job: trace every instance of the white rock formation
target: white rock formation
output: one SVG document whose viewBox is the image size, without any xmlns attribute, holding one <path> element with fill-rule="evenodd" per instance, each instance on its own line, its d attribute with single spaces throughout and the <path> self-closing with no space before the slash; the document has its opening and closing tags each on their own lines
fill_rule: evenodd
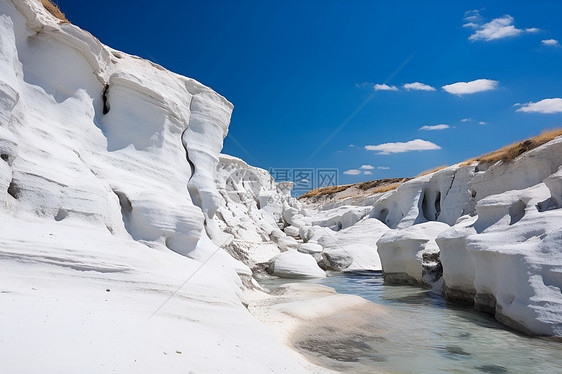
<svg viewBox="0 0 562 374">
<path fill-rule="evenodd" d="M 298 250 L 299 252 L 309 254 L 314 257 L 317 262 L 321 261 L 322 259 L 322 251 L 323 253 L 324 249 L 322 246 L 317 243 L 313 242 L 308 242 L 306 243 L 301 243 L 299 246 Z"/>
<path fill-rule="evenodd" d="M 279 246 L 271 241 L 270 236 L 296 249 L 298 243 L 287 240 L 277 224 L 282 214 L 283 201 L 272 201 L 271 213 L 249 217 L 257 221 L 243 232 L 246 211 L 223 207 L 224 197 L 218 192 L 216 171 L 236 161 L 218 161 L 233 106 L 226 99 L 196 81 L 174 74 L 151 62 L 108 48 L 88 33 L 71 24 L 61 23 L 47 12 L 39 0 L 0 0 L 0 256 L 2 328 L 0 359 L 4 372 L 122 372 L 289 373 L 306 372 L 289 349 L 250 315 L 241 300 L 245 282 L 251 275 L 250 268 L 217 245 L 229 236 L 220 233 L 220 228 L 231 228 L 230 240 L 255 238 L 271 244 L 270 253 L 252 253 L 252 261 L 267 260 L 279 253 Z M 267 197 L 259 195 L 260 209 L 269 210 Z"/>
<path fill-rule="evenodd" d="M 282 277 L 295 278 L 310 278 L 325 277 L 326 275 L 324 271 L 318 266 L 315 259 L 311 255 L 292 250 L 290 250 L 280 254 L 272 259 L 268 271 L 272 274 Z"/>
<path fill-rule="evenodd" d="M 330 229 L 322 228 L 321 236 L 318 241 L 324 248 L 324 266 L 332 270 L 356 271 L 360 270 L 377 271 L 382 270 L 381 263 L 377 250 L 376 243 L 379 238 L 388 228 L 383 223 L 376 219 L 370 218 L 366 218 L 351 226 L 336 232 L 331 232 Z"/>
<path fill-rule="evenodd" d="M 426 222 L 403 229 L 387 231 L 377 242 L 378 252 L 384 267 L 384 280 L 393 283 L 400 283 L 423 284 L 431 285 L 441 277 L 441 267 L 439 261 L 439 249 L 435 243 L 435 239 L 440 233 L 449 228 L 447 224 L 440 222 Z"/>
<path fill-rule="evenodd" d="M 266 263 L 281 252 L 291 249 L 296 250 L 300 244 L 292 236 L 288 236 L 282 229 L 288 224 L 284 217 L 289 215 L 288 211 L 298 211 L 299 203 L 289 194 L 293 183 L 276 183 L 267 171 L 249 165 L 240 159 L 226 155 L 221 155 L 216 174 L 216 185 L 221 197 L 217 211 L 212 220 L 207 220 L 207 230 L 216 244 L 227 249 L 232 256 L 242 261 L 251 267 L 261 263 Z M 291 234 L 298 237 L 298 229 Z"/>
<path fill-rule="evenodd" d="M 472 303 L 478 309 L 494 314 L 499 321 L 530 334 L 562 336 L 562 236 L 562 136 L 527 152 L 510 162 L 499 162 L 493 165 L 477 164 L 461 166 L 455 165 L 406 182 L 393 191 L 366 196 L 349 198 L 319 206 L 315 199 L 309 206 L 304 198 L 305 208 L 312 209 L 313 225 L 307 227 L 305 238 L 324 246 L 324 257 L 330 258 L 330 246 L 336 252 L 333 261 L 341 268 L 345 268 L 353 262 L 357 268 L 364 260 L 360 257 L 370 254 L 375 243 L 379 254 L 385 279 L 392 282 L 412 283 L 432 286 L 437 293 L 442 286 L 445 295 L 448 299 Z M 349 219 L 367 207 L 369 211 L 355 222 Z M 328 243 L 346 243 L 346 251 Z M 380 225 L 365 226 L 369 220 L 379 221 Z M 346 236 L 345 231 L 352 232 L 356 228 L 354 235 Z"/>
<path fill-rule="evenodd" d="M 289 196 L 290 183 L 275 184 L 268 173 L 220 152 L 233 107 L 226 99 L 196 81 L 175 74 L 145 60 L 106 47 L 88 33 L 52 17 L 37 0 L 0 0 L 0 189 L 0 258 L 2 319 L 15 322 L 4 331 L 0 359 L 5 370 L 16 371 L 23 361 L 29 364 L 27 372 L 48 371 L 221 372 L 304 372 L 281 342 L 274 340 L 245 310 L 241 290 L 254 285 L 251 272 L 268 263 L 274 274 L 292 277 L 324 277 L 323 268 L 348 271 L 383 270 L 389 280 L 442 286 L 446 297 L 475 304 L 504 323 L 531 334 L 562 336 L 562 138 L 522 154 L 514 162 L 491 165 L 457 165 L 408 181 L 392 192 L 306 205 Z M 70 350 L 62 352 L 54 341 L 60 342 Z M 106 370 L 99 368 L 111 358 Z M 441 264 L 444 277 L 438 279 Z"/>
<path fill-rule="evenodd" d="M 562 241 L 562 211 L 547 187 L 542 183 L 527 189 L 510 191 L 482 199 L 476 206 L 477 216 L 445 232 L 437 238 L 441 251 L 441 259 L 444 271 L 445 293 L 450 298 L 473 302 L 477 308 L 494 314 L 499 321 L 523 331 L 543 335 L 562 335 L 561 313 L 562 309 L 562 298 L 560 292 L 562 284 L 562 256 L 560 248 Z M 548 206 L 547 211 L 540 208 L 545 201 Z"/>
<path fill-rule="evenodd" d="M 43 217 L 73 218 L 103 226 L 116 234 L 129 234 L 133 239 L 160 242 L 179 253 L 186 254 L 196 246 L 203 224 L 202 214 L 212 215 L 217 208 L 218 194 L 208 170 L 214 170 L 227 128 L 232 107 L 225 99 L 197 82 L 166 71 L 147 61 L 109 49 L 87 33 L 70 24 L 59 24 L 35 1 L 2 1 L 2 94 L 4 105 L 3 139 L 8 144 L 3 151 L 9 161 L 11 190 L 18 211 L 31 211 Z M 184 194 L 188 185 L 191 196 Z"/>
<path fill-rule="evenodd" d="M 285 234 L 292 237 L 298 238 L 300 234 L 300 230 L 298 227 L 294 226 L 290 225 L 292 226 L 285 227 L 284 230 Z"/>
</svg>

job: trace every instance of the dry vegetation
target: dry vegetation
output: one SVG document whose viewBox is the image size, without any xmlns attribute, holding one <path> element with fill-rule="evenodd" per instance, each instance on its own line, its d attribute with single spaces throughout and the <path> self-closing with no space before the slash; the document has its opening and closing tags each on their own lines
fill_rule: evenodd
<svg viewBox="0 0 562 374">
<path fill-rule="evenodd" d="M 405 178 L 403 182 L 399 182 L 393 183 L 386 185 L 381 186 L 377 188 L 372 191 L 370 191 L 371 194 L 387 192 L 388 191 L 394 190 L 397 188 L 406 181 L 410 179 L 411 178 Z"/>
<path fill-rule="evenodd" d="M 549 131 L 545 131 L 535 137 L 519 142 L 515 143 L 492 152 L 472 159 L 467 160 L 460 164 L 460 166 L 468 165 L 474 162 L 493 164 L 499 161 L 506 162 L 510 162 L 525 152 L 531 150 L 552 140 L 557 137 L 562 135 L 562 129 L 556 129 Z"/>
<path fill-rule="evenodd" d="M 378 191 L 378 190 L 382 190 L 392 185 L 399 185 L 412 178 L 392 178 L 388 179 L 382 179 L 364 182 L 359 183 L 352 185 L 364 191 L 370 190 L 374 188 Z M 389 189 L 395 189 L 395 187 Z"/>
<path fill-rule="evenodd" d="M 64 13 L 60 10 L 58 6 L 51 1 L 49 0 L 41 0 L 42 5 L 55 17 L 61 21 L 61 23 L 69 23 L 69 22 L 66 18 Z"/>
<path fill-rule="evenodd" d="M 308 192 L 299 197 L 299 199 L 303 198 L 334 194 L 340 192 L 344 191 L 351 187 L 354 187 L 363 191 L 369 191 L 369 193 L 375 193 L 384 192 L 395 189 L 399 186 L 399 185 L 412 178 L 393 178 L 389 179 L 382 179 L 346 185 L 322 187 Z M 343 196 L 342 198 L 353 196 L 351 193 L 349 196 Z"/>
<path fill-rule="evenodd" d="M 425 171 L 416 176 L 417 177 L 415 178 L 420 177 L 436 172 L 442 169 L 443 169 L 449 165 L 443 165 L 429 170 L 427 170 Z"/>
<path fill-rule="evenodd" d="M 562 128 L 547 131 L 543 131 L 540 135 L 502 148 L 493 152 L 462 162 L 459 166 L 465 166 L 475 162 L 492 164 L 500 161 L 505 162 L 509 162 L 526 152 L 542 145 L 550 141 L 559 136 L 562 136 Z M 395 189 L 403 183 L 414 178 L 395 178 L 393 179 L 383 179 L 347 185 L 325 187 L 310 191 L 299 197 L 299 199 L 316 196 L 329 195 L 346 190 L 352 187 L 368 192 L 368 194 L 382 193 Z M 433 169 L 422 172 L 416 178 L 436 172 L 448 166 L 444 165 Z M 345 198 L 350 196 L 343 196 L 339 199 Z M 362 195 L 356 193 L 355 196 Z"/>
<path fill-rule="evenodd" d="M 413 178 L 393 178 L 389 179 L 382 179 L 358 183 L 357 184 L 347 185 L 346 189 L 350 187 L 354 187 L 353 193 L 339 197 L 338 200 L 346 199 L 347 198 L 367 195 L 386 192 L 395 189 L 402 184 Z M 356 191 L 359 189 L 361 191 Z"/>
<path fill-rule="evenodd" d="M 352 186 L 352 183 L 347 185 L 331 186 L 323 187 L 313 190 L 309 191 L 306 193 L 300 196 L 299 199 L 301 198 L 317 196 L 324 195 L 332 194 L 343 191 Z"/>
</svg>

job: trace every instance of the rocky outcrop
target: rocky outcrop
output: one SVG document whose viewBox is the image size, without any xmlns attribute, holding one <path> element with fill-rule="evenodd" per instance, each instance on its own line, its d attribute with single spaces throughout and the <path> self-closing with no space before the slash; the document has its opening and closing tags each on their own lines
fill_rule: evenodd
<svg viewBox="0 0 562 374">
<path fill-rule="evenodd" d="M 253 205 L 242 210 L 222 208 L 223 196 L 217 188 L 220 152 L 233 107 L 226 99 L 198 82 L 178 75 L 148 61 L 108 48 L 87 32 L 52 17 L 38 0 L 0 0 L 0 241 L 1 300 L 3 324 L 1 345 L 3 372 L 95 372 L 115 371 L 213 372 L 248 373 L 269 371 L 299 373 L 306 372 L 286 346 L 274 339 L 248 312 L 241 292 L 251 287 L 251 270 L 245 263 L 268 260 L 283 247 L 299 247 L 295 239 L 287 240 L 273 217 L 281 218 L 282 209 L 260 194 L 258 208 L 272 211 L 244 229 L 246 213 L 252 214 Z M 240 250 L 242 239 L 263 240 L 272 243 L 272 255 Z M 230 242 L 218 247 L 222 238 L 216 226 L 222 224 L 231 231 Z M 232 220 L 228 213 L 240 214 Z"/>
<path fill-rule="evenodd" d="M 384 270 L 384 280 L 391 283 L 403 283 L 416 284 L 428 286 L 432 285 L 441 278 L 442 272 L 441 265 L 439 259 L 439 249 L 435 241 L 435 237 L 449 226 L 441 222 L 426 222 L 411 227 L 398 230 L 390 230 L 383 235 L 377 242 L 377 248 Z"/>
<path fill-rule="evenodd" d="M 280 254 L 272 259 L 270 262 L 267 270 L 270 274 L 282 277 L 295 278 L 312 278 L 325 277 L 326 275 L 324 271 L 318 266 L 314 258 L 308 254 L 303 253 L 292 250 Z"/>
<path fill-rule="evenodd" d="M 187 254 L 196 247 L 206 216 L 212 216 L 217 206 L 218 195 L 214 182 L 214 171 L 233 107 L 226 99 L 196 81 L 169 72 L 145 60 L 109 49 L 88 33 L 69 23 L 57 23 L 37 1 L 1 1 L 2 52 L 3 61 L 0 84 L 4 105 L 2 126 L 3 152 L 10 161 L 3 174 L 3 179 L 9 179 L 12 193 L 2 198 L 12 209 L 37 213 L 43 217 L 71 218 L 103 226 L 116 235 L 129 235 L 136 240 L 161 242 L 178 253 Z"/>
<path fill-rule="evenodd" d="M 468 165 L 456 165 L 407 181 L 392 191 L 344 199 L 324 205 L 305 205 L 310 223 L 304 226 L 304 239 L 320 244 L 325 248 L 320 263 L 324 268 L 338 270 L 355 267 L 369 268 L 363 258 L 377 251 L 385 278 L 387 282 L 418 284 L 443 293 L 447 299 L 474 305 L 479 310 L 495 315 L 496 319 L 521 331 L 537 335 L 562 336 L 562 279 L 559 272 L 562 267 L 562 251 L 560 246 L 562 189 L 561 185 L 562 141 L 560 137 L 526 152 L 510 162 L 500 161 L 492 165 L 475 162 Z"/>
<path fill-rule="evenodd" d="M 289 235 L 283 230 L 291 227 L 287 220 L 300 209 L 300 204 L 289 194 L 293 183 L 276 183 L 267 171 L 249 165 L 240 159 L 226 155 L 221 155 L 217 168 L 215 183 L 221 197 L 217 211 L 213 218 L 207 221 L 206 229 L 210 236 L 217 245 L 228 248 L 233 257 L 238 258 L 252 268 L 258 270 L 263 267 L 257 265 L 269 262 L 272 258 L 288 250 L 296 250 L 299 246 L 299 242 L 292 236 L 298 236 L 298 230 Z"/>
<path fill-rule="evenodd" d="M 220 360 L 225 356 L 240 363 L 236 372 L 257 372 L 270 365 L 299 373 L 300 367 L 286 367 L 283 348 L 272 343 L 250 320 L 241 300 L 240 290 L 254 285 L 251 272 L 266 268 L 274 274 L 287 277 L 324 277 L 326 271 L 384 271 L 387 281 L 414 283 L 442 290 L 448 299 L 470 303 L 504 323 L 531 334 L 562 337 L 562 215 L 562 138 L 526 152 L 513 161 L 488 164 L 455 165 L 402 183 L 396 190 L 305 205 L 290 196 L 290 183 L 275 183 L 266 171 L 220 153 L 233 107 L 225 98 L 196 81 L 175 74 L 145 60 L 108 48 L 88 33 L 69 23 L 59 23 L 36 0 L 0 1 L 0 214 L 1 218 L 0 267 L 6 278 L 6 293 L 26 306 L 8 305 L 5 313 L 16 320 L 23 309 L 32 311 L 45 304 L 54 310 L 55 323 L 90 341 L 119 341 L 119 337 L 145 338 L 127 321 L 140 310 L 152 319 L 168 304 L 158 296 L 179 294 L 181 301 L 147 329 L 151 352 L 160 352 L 164 341 L 188 344 L 172 337 L 179 325 L 182 338 L 191 334 L 198 339 L 186 347 L 195 353 L 189 363 L 199 372 L 209 363 L 205 352 L 214 352 L 216 371 L 232 370 Z M 224 326 L 238 326 L 241 320 L 248 338 L 243 340 L 242 361 L 238 352 L 213 344 L 226 335 L 232 346 L 241 334 L 235 328 L 225 335 Z M 108 338 L 92 326 L 82 327 L 91 311 L 98 312 L 111 327 L 124 328 Z M 20 362 L 29 342 L 14 331 L 10 335 L 11 364 Z M 121 288 L 121 300 L 100 297 L 96 286 L 102 285 L 104 297 L 116 285 Z M 85 305 L 76 322 L 62 323 L 77 304 Z M 145 362 L 156 370 L 170 369 L 160 356 Z M 26 325 L 43 326 L 43 315 L 24 315 Z M 82 340 L 76 349 L 79 362 L 90 356 Z M 35 299 L 36 284 L 41 284 L 41 303 L 28 302 Z M 216 319 L 229 321 L 217 332 Z M 41 355 L 38 365 L 49 362 L 49 355 Z M 104 344 L 99 347 L 106 357 L 112 354 Z M 135 357 L 129 351 L 120 366 Z M 264 358 L 252 354 L 258 346 Z M 180 289 L 191 281 L 189 290 Z"/>
<path fill-rule="evenodd" d="M 522 331 L 543 335 L 562 335 L 562 323 L 559 319 L 562 308 L 562 301 L 560 297 L 562 257 L 560 253 L 562 212 L 549 190 L 543 183 L 526 189 L 510 191 L 483 199 L 476 205 L 477 215 L 456 228 L 446 231 L 437 238 L 440 249 L 444 271 L 445 293 L 448 298 L 474 304 L 477 309 L 493 314 L 499 321 Z M 543 210 L 538 207 L 549 200 L 549 209 Z"/>
</svg>

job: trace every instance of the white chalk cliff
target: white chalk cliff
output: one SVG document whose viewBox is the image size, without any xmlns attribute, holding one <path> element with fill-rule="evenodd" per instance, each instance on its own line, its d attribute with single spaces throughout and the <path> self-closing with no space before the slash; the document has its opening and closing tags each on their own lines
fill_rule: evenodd
<svg viewBox="0 0 562 374">
<path fill-rule="evenodd" d="M 264 271 L 283 277 L 325 277 L 328 270 L 383 270 L 387 281 L 416 283 L 444 293 L 447 298 L 472 303 L 504 323 L 531 334 L 562 337 L 562 139 L 556 139 L 505 164 L 453 166 L 407 182 L 394 191 L 321 204 L 295 200 L 290 195 L 291 183 L 275 183 L 267 172 L 221 152 L 233 107 L 226 99 L 195 80 L 180 76 L 148 61 L 108 48 L 87 32 L 53 17 L 37 0 L 0 0 L 0 293 L 2 324 L 0 362 L 9 372 L 111 372 L 298 373 L 321 369 L 303 364 L 301 358 L 246 310 L 247 291 L 259 288 L 252 275 Z"/>
<path fill-rule="evenodd" d="M 433 287 L 435 292 L 443 292 L 448 299 L 472 304 L 478 309 L 492 314 L 502 323 L 529 334 L 562 337 L 562 136 L 506 162 L 499 161 L 492 165 L 475 163 L 463 166 L 455 165 L 406 182 L 393 191 L 358 197 L 351 197 L 321 204 L 306 204 L 307 199 L 302 199 L 312 219 L 300 229 L 305 231 L 304 237 L 319 243 L 331 242 L 350 243 L 345 239 L 357 227 L 361 227 L 353 237 L 352 248 L 369 245 L 376 247 L 386 282 L 418 284 Z M 345 268 L 347 263 L 359 260 L 353 249 L 345 250 L 346 245 L 340 245 L 340 251 L 344 253 L 338 264 Z M 368 261 L 361 262 L 365 268 L 371 267 Z M 325 249 L 330 256 L 330 246 Z"/>
<path fill-rule="evenodd" d="M 255 241 L 263 235 L 263 251 L 251 258 L 263 262 L 280 252 L 278 245 L 271 245 L 270 235 L 296 248 L 296 240 L 284 236 L 271 217 L 258 226 L 244 223 L 245 219 L 260 221 L 262 212 L 226 208 L 216 179 L 222 177 L 220 170 L 242 161 L 219 156 L 233 107 L 227 100 L 199 82 L 180 76 L 148 61 L 108 48 L 87 32 L 53 17 L 38 0 L 0 0 L 0 255 L 2 332 L 0 358 L 4 372 L 168 372 L 196 373 L 307 372 L 292 352 L 247 311 L 242 292 L 252 285 L 250 268 L 226 252 L 236 241 L 247 237 L 237 231 L 245 227 Z M 281 215 L 284 202 L 280 200 L 270 215 Z"/>
</svg>

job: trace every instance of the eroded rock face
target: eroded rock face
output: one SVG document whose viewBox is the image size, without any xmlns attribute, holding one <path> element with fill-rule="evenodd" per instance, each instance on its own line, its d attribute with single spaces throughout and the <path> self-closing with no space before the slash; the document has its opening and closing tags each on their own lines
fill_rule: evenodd
<svg viewBox="0 0 562 374">
<path fill-rule="evenodd" d="M 477 216 L 437 238 L 444 270 L 444 281 L 447 286 L 446 296 L 453 300 L 460 299 L 474 304 L 476 308 L 495 315 L 499 321 L 523 331 L 543 335 L 560 335 L 562 330 L 560 289 L 562 285 L 558 270 L 562 264 L 559 241 L 562 237 L 562 211 L 556 205 L 545 211 L 539 210 L 539 202 L 554 200 L 549 189 L 542 183 L 526 189 L 510 191 L 483 199 L 476 206 Z"/>
<path fill-rule="evenodd" d="M 27 1 L 1 1 L 0 18 L 2 58 L 0 85 L 2 101 L 2 116 L 1 151 L 9 164 L 2 167 L 2 179 L 11 192 L 0 199 L 9 211 L 29 212 L 58 220 L 77 220 L 104 227 L 116 235 L 130 236 L 136 240 L 160 242 L 184 256 L 196 247 L 206 216 L 212 216 L 217 206 L 218 195 L 214 182 L 214 172 L 233 106 L 224 98 L 196 81 L 168 72 L 145 60 L 112 50 L 84 31 L 71 24 L 57 24 L 47 15 L 39 2 Z"/>
<path fill-rule="evenodd" d="M 439 257 L 439 249 L 435 242 L 435 238 L 443 231 L 449 228 L 447 224 L 440 222 L 427 222 L 407 228 L 399 230 L 391 230 L 384 234 L 377 242 L 378 252 L 382 261 L 385 281 L 392 283 L 406 283 L 430 286 L 440 278 L 439 270 L 440 266 Z"/>
<path fill-rule="evenodd" d="M 7 292 L 11 302 L 2 303 L 2 318 L 8 322 L 1 343 L 3 371 L 98 372 L 104 367 L 124 371 L 134 362 L 148 372 L 220 372 L 245 373 L 262 372 L 264 368 L 297 373 L 306 372 L 283 344 L 273 339 L 248 313 L 240 298 L 243 288 L 251 286 L 250 271 L 243 256 L 235 259 L 208 237 L 222 201 L 215 182 L 222 144 L 233 106 L 219 94 L 191 79 L 182 77 L 148 61 L 108 48 L 88 33 L 69 23 L 60 24 L 37 0 L 0 0 L 0 257 L 3 298 Z M 33 346 L 21 328 L 34 333 Z"/>
<path fill-rule="evenodd" d="M 438 285 L 440 271 L 446 298 L 469 302 L 515 328 L 535 334 L 562 336 L 561 217 L 562 139 L 556 139 L 522 155 L 512 162 L 484 165 L 453 166 L 404 183 L 395 190 L 362 198 L 345 199 L 322 206 L 304 207 L 289 195 L 290 186 L 274 182 L 267 172 L 220 153 L 233 107 L 226 99 L 196 81 L 173 74 L 152 63 L 108 48 L 79 27 L 54 21 L 36 0 L 0 1 L 0 189 L 0 210 L 8 223 L 23 218 L 61 226 L 86 226 L 119 241 L 134 242 L 135 248 L 168 249 L 201 263 L 216 252 L 217 268 L 227 267 L 235 288 L 241 284 L 236 275 L 250 276 L 249 268 L 275 259 L 277 271 L 289 274 L 322 274 L 314 259 L 330 270 L 385 270 L 387 280 Z"/>
<path fill-rule="evenodd" d="M 321 244 L 324 248 L 321 266 L 327 269 L 340 270 L 351 267 L 351 263 L 369 263 L 359 258 L 370 253 L 369 245 L 377 249 L 386 282 L 407 283 L 429 286 L 436 292 L 443 292 L 448 299 L 474 305 L 478 310 L 495 315 L 496 319 L 521 331 L 534 334 L 560 336 L 562 332 L 562 279 L 559 275 L 562 264 L 562 250 L 559 243 L 562 226 L 561 192 L 562 138 L 557 139 L 527 152 L 511 162 L 486 165 L 453 166 L 406 182 L 393 191 L 361 198 L 355 197 L 322 205 L 309 205 L 312 226 L 307 226 L 303 238 Z M 380 226 L 366 224 L 370 220 L 378 221 Z M 345 235 L 355 229 L 354 235 Z M 370 209 L 358 215 L 366 207 Z"/>
<path fill-rule="evenodd" d="M 316 233 L 319 234 L 318 243 L 324 247 L 323 253 L 324 259 L 322 264 L 326 269 L 340 271 L 355 271 L 359 270 L 378 271 L 382 269 L 378 253 L 377 253 L 375 244 L 377 240 L 388 228 L 378 220 L 366 217 L 357 223 L 336 232 L 324 227 Z"/>
<path fill-rule="evenodd" d="M 255 268 L 259 264 L 266 263 L 282 252 L 290 250 L 296 250 L 300 245 L 294 237 L 298 237 L 299 232 L 298 228 L 289 226 L 288 220 L 300 210 L 300 203 L 289 194 L 293 183 L 276 183 L 266 170 L 250 166 L 242 160 L 228 155 L 220 155 L 219 162 L 217 166 L 215 184 L 220 196 L 218 207 L 214 216 L 206 221 L 206 228 L 212 240 L 219 246 L 226 246 L 235 258 L 240 258 L 250 267 Z"/>
</svg>

